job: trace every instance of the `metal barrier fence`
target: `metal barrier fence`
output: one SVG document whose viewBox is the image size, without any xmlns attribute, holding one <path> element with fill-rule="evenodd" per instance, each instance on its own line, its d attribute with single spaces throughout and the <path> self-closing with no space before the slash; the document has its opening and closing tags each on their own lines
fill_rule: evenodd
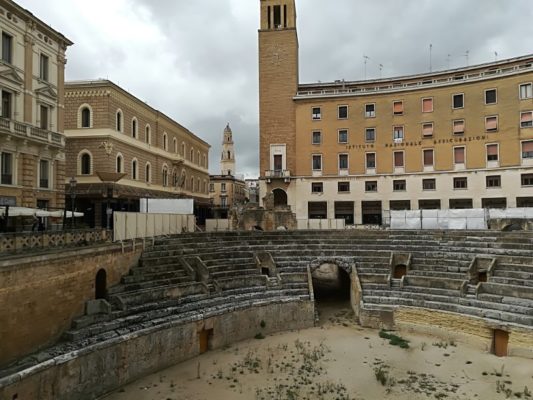
<svg viewBox="0 0 533 400">
<path fill-rule="evenodd" d="M 165 214 L 145 213 L 113 212 L 114 223 L 113 235 L 114 241 L 121 241 L 142 238 L 149 238 L 195 231 L 195 216 L 191 214 Z"/>
<path fill-rule="evenodd" d="M 344 219 L 297 219 L 297 229 L 300 230 L 321 229 L 324 230 L 330 229 L 335 230 L 341 230 L 346 228 Z"/>
</svg>

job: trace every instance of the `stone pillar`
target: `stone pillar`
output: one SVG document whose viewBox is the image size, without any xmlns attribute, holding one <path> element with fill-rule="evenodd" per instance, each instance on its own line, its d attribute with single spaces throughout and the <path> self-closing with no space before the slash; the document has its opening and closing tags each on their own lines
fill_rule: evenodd
<svg viewBox="0 0 533 400">
<path fill-rule="evenodd" d="M 66 46 L 62 43 L 60 43 L 60 52 L 57 57 L 57 69 L 58 73 L 57 80 L 57 132 L 63 133 L 64 129 L 65 103 L 65 93 L 64 84 L 65 76 L 64 78 L 65 66 L 67 62 L 65 56 Z"/>
<path fill-rule="evenodd" d="M 24 86 L 25 90 L 24 95 L 24 104 L 23 121 L 30 124 L 33 124 L 33 47 L 35 43 L 31 34 L 27 32 L 24 37 L 25 50 L 24 57 Z"/>
<path fill-rule="evenodd" d="M 65 186 L 66 172 L 65 174 L 66 167 L 65 163 L 64 154 L 59 154 L 54 162 L 55 168 L 55 187 L 56 191 L 55 200 L 55 207 L 59 208 L 63 208 L 65 205 Z"/>
<path fill-rule="evenodd" d="M 37 156 L 26 154 L 22 154 L 23 159 L 22 162 L 22 172 L 21 183 L 23 187 L 22 192 L 22 206 L 27 207 L 35 207 L 36 205 L 35 189 L 36 185 L 36 175 L 37 177 L 36 162 Z"/>
</svg>

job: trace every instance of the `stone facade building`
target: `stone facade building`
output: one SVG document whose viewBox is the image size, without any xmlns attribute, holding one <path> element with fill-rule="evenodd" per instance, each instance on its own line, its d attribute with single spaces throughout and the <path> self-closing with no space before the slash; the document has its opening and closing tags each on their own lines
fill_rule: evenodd
<svg viewBox="0 0 533 400">
<path fill-rule="evenodd" d="M 220 165 L 221 171 L 221 175 L 210 175 L 210 182 L 209 193 L 214 213 L 216 218 L 227 218 L 229 209 L 234 205 L 244 203 L 247 199 L 247 189 L 244 181 L 235 175 L 235 158 L 234 143 L 232 137 L 232 131 L 228 123 L 224 130 Z"/>
<path fill-rule="evenodd" d="M 1 104 L 0 127 L 0 206 L 5 205 L 37 208 L 62 208 L 64 204 L 65 152 L 65 139 L 62 133 L 64 125 L 64 71 L 66 62 L 65 53 L 68 46 L 72 45 L 71 41 L 26 10 L 9 0 L 0 0 L 0 29 L 1 37 L 0 82 Z"/>
<path fill-rule="evenodd" d="M 68 181 L 73 176 L 78 181 L 74 190 L 77 209 L 86 213 L 86 223 L 91 226 L 106 226 L 108 209 L 117 210 L 139 211 L 139 198 L 193 198 L 195 202 L 195 213 L 202 221 L 209 207 L 208 186 L 209 182 L 208 165 L 209 144 L 167 116 L 108 80 L 70 82 L 66 84 L 66 118 L 65 127 L 67 160 L 66 175 Z M 72 190 L 67 186 L 67 194 Z"/>
<path fill-rule="evenodd" d="M 259 33 L 260 159 L 261 193 L 274 193 L 275 204 L 288 204 L 299 218 L 344 218 L 348 224 L 380 223 L 389 209 L 435 209 L 513 207 L 533 207 L 533 55 L 519 57 L 456 69 L 401 77 L 362 81 L 301 84 L 298 77 L 299 65 L 295 0 L 261 0 L 261 24 Z"/>
</svg>

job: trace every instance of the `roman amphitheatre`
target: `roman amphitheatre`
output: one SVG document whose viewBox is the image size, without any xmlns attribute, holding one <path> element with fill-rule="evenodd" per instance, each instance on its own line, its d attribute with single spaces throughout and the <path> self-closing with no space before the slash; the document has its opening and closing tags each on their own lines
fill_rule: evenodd
<svg viewBox="0 0 533 400">
<path fill-rule="evenodd" d="M 14 305 L 33 290 L 25 319 L 19 318 L 17 307 L 4 308 L 9 315 L 3 331 L 0 399 L 205 399 L 216 396 L 222 399 L 304 399 L 447 398 L 454 399 L 489 398 L 530 398 L 533 385 L 533 304 L 532 285 L 533 237 L 530 232 L 359 230 L 333 231 L 304 231 L 185 233 L 140 244 L 108 244 L 43 256 L 24 266 L 19 259 L 0 295 Z M 83 309 L 64 310 L 62 302 L 50 303 L 62 294 L 74 300 L 78 292 L 93 298 Z M 36 286 L 27 281 L 30 273 Z M 55 295 L 45 297 L 46 289 Z"/>
</svg>

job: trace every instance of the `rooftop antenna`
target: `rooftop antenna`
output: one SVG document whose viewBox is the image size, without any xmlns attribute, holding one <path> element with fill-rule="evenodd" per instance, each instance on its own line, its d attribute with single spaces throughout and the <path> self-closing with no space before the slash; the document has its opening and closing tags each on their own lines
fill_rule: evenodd
<svg viewBox="0 0 533 400">
<path fill-rule="evenodd" d="M 498 57 L 498 52 L 496 51 L 494 51 L 495 61 L 497 61 Z"/>
<path fill-rule="evenodd" d="M 429 47 L 429 71 L 432 72 L 432 44 L 430 44 Z"/>
<path fill-rule="evenodd" d="M 447 59 L 446 57 L 447 65 L 447 69 L 450 69 L 450 66 L 451 54 L 447 54 Z"/>
<path fill-rule="evenodd" d="M 382 78 L 382 74 L 383 64 L 379 64 L 380 78 L 380 79 Z"/>
<path fill-rule="evenodd" d="M 469 66 L 469 50 L 466 50 L 465 54 L 466 62 L 466 66 Z"/>
<path fill-rule="evenodd" d="M 368 56 L 364 55 L 363 58 L 364 56 L 364 80 L 366 80 L 367 74 L 367 63 L 370 58 Z"/>
</svg>

